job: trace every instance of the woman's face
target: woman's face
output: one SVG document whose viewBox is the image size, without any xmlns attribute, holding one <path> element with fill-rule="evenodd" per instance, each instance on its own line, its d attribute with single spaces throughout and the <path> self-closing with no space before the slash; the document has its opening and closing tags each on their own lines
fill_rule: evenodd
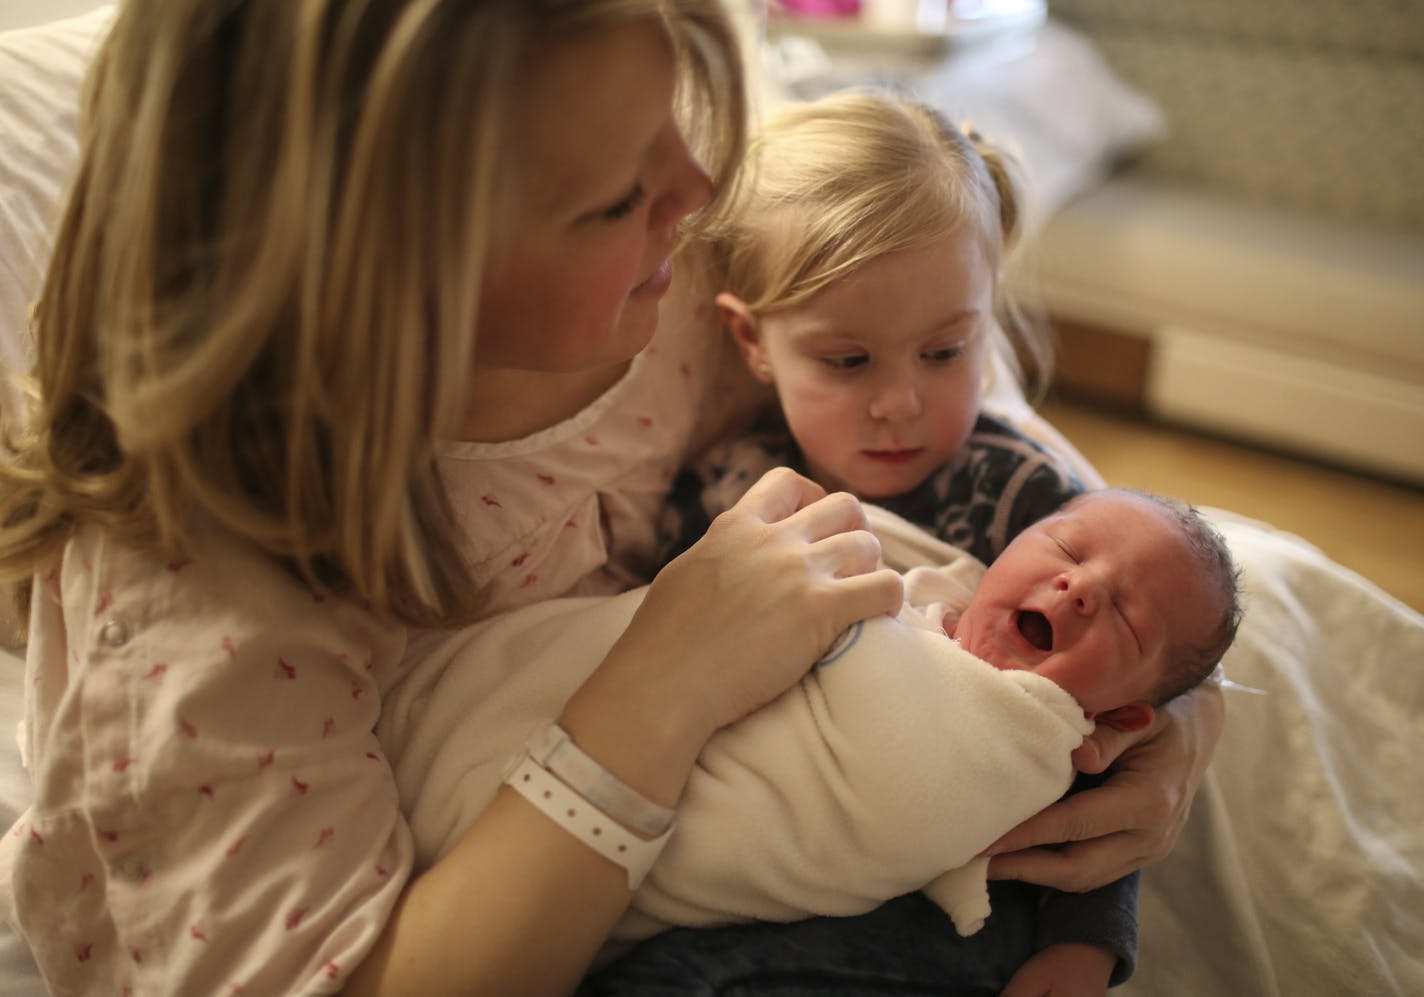
<svg viewBox="0 0 1424 997">
<path fill-rule="evenodd" d="M 582 371 L 626 361 L 646 345 L 656 327 L 658 303 L 670 283 L 670 259 L 679 220 L 708 201 L 710 180 L 688 150 L 671 112 L 676 68 L 670 43 L 657 23 L 648 21 L 582 31 L 545 43 L 520 74 L 524 84 L 514 102 L 516 155 L 509 212 L 513 235 L 487 275 L 480 309 L 476 367 L 555 372 Z"/>
<path fill-rule="evenodd" d="M 759 322 L 758 336 L 743 348 L 754 372 L 775 381 L 783 412 L 814 477 L 826 488 L 847 490 L 867 500 L 894 496 L 917 486 L 961 449 L 977 417 L 985 352 L 992 321 L 993 271 L 978 240 L 967 232 L 924 248 L 899 252 L 869 262 L 800 305 L 766 313 Z"/>
</svg>

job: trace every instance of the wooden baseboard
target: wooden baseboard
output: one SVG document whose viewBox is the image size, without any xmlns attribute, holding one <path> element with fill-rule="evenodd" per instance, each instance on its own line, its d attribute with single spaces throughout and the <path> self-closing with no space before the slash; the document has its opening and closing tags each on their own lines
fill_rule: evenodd
<svg viewBox="0 0 1424 997">
<path fill-rule="evenodd" d="M 1147 406 L 1147 386 L 1152 346 L 1148 337 L 1056 317 L 1048 323 L 1057 344 L 1053 383 L 1054 390 L 1068 397 L 1075 397 L 1118 408 L 1142 412 Z"/>
</svg>

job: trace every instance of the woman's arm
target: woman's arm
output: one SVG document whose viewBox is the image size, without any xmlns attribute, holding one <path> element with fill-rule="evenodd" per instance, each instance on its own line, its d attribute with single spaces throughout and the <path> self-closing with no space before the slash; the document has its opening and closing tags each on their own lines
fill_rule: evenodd
<svg viewBox="0 0 1424 997">
<path fill-rule="evenodd" d="M 1144 732 L 1129 734 L 1100 727 L 1074 754 L 1075 765 L 1083 772 L 1110 772 L 1103 786 L 1079 793 L 1051 806 L 1004 836 L 989 850 L 991 879 L 1018 879 L 1073 892 L 1093 889 L 1165 857 L 1176 843 L 1225 722 L 1224 702 L 1219 689 L 1206 684 L 1158 709 L 1156 722 Z M 1061 850 L 1035 847 L 1069 841 Z"/>
<path fill-rule="evenodd" d="M 717 519 L 705 538 L 659 574 L 626 632 L 565 709 L 561 722 L 581 749 L 654 802 L 674 805 L 703 744 L 713 731 L 766 703 L 799 678 L 843 629 L 857 619 L 897 610 L 901 593 L 898 574 L 876 569 L 879 550 L 858 503 L 847 495 L 824 496 L 819 487 L 782 468 L 767 475 L 730 511 Z M 630 899 L 625 872 L 564 832 L 519 796 L 504 788 L 451 852 L 407 888 L 379 944 L 353 978 L 347 993 L 556 994 L 571 991 Z M 738 655 L 726 654 L 727 635 L 737 634 Z"/>
</svg>

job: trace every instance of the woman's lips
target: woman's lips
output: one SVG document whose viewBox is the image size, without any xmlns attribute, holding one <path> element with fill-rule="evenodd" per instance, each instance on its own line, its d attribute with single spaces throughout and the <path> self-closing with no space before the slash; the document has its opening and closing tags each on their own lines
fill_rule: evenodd
<svg viewBox="0 0 1424 997">
<path fill-rule="evenodd" d="M 641 296 L 648 295 L 659 296 L 665 292 L 671 284 L 672 270 L 671 258 L 665 260 L 651 276 L 632 289 L 631 294 L 635 296 Z"/>
</svg>

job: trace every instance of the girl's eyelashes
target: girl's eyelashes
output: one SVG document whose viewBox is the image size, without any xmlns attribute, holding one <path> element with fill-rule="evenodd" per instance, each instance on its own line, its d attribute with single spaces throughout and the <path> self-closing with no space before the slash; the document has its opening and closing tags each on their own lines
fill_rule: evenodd
<svg viewBox="0 0 1424 997">
<path fill-rule="evenodd" d="M 823 363 L 836 370 L 849 370 L 866 364 L 869 360 L 869 356 L 865 354 L 851 354 L 838 356 L 828 356 L 821 359 Z"/>
<path fill-rule="evenodd" d="M 1080 562 L 1078 558 L 1070 547 L 1057 537 L 1052 537 L 1053 541 L 1066 557 L 1075 564 Z"/>
<path fill-rule="evenodd" d="M 932 363 L 948 363 L 962 356 L 966 350 L 963 343 L 927 351 L 922 354 L 922 358 Z"/>
<path fill-rule="evenodd" d="M 603 210 L 602 217 L 608 221 L 615 221 L 623 219 L 632 213 L 642 202 L 645 196 L 645 189 L 641 183 L 637 183 L 628 195 L 609 207 Z"/>
</svg>

